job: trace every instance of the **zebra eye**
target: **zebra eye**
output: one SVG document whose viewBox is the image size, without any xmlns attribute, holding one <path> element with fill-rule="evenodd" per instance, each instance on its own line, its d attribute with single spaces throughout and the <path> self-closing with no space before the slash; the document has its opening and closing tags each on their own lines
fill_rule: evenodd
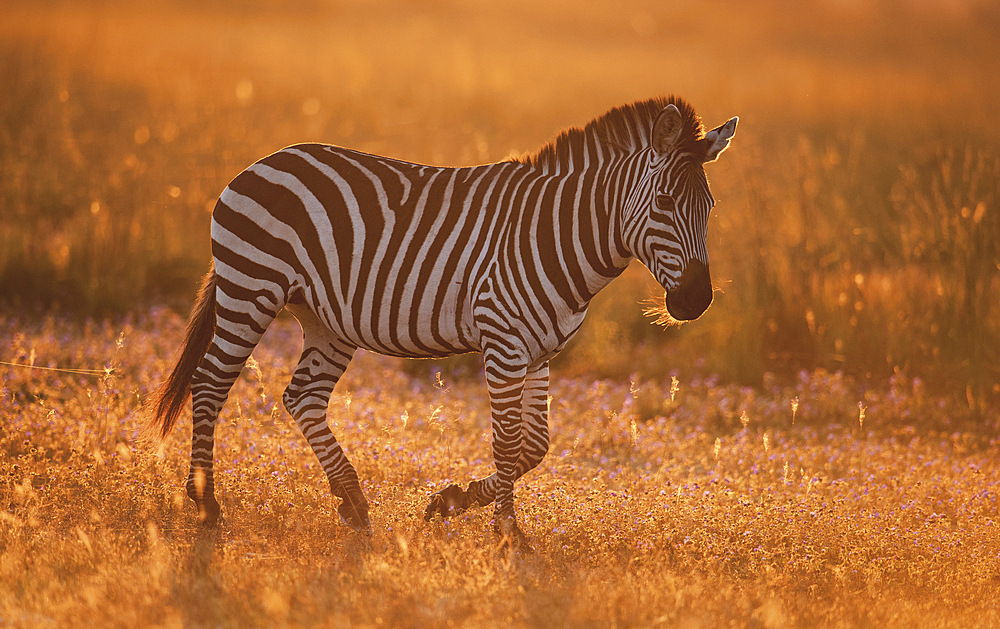
<svg viewBox="0 0 1000 629">
<path fill-rule="evenodd" d="M 669 195 L 660 193 L 656 195 L 655 202 L 658 209 L 662 211 L 670 211 L 674 210 L 675 204 L 673 198 Z"/>
</svg>

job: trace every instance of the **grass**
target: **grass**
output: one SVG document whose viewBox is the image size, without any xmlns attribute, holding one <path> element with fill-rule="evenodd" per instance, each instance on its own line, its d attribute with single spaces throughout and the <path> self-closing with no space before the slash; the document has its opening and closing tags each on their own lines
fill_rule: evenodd
<svg viewBox="0 0 1000 629">
<path fill-rule="evenodd" d="M 260 368 L 244 374 L 234 389 L 217 433 L 217 477 L 226 523 L 216 535 L 200 533 L 183 487 L 189 429 L 175 431 L 157 453 L 135 448 L 138 402 L 164 377 L 184 320 L 163 309 L 112 323 L 0 319 L 0 339 L 26 367 L 3 367 L 0 406 L 5 428 L 0 438 L 0 547 L 0 618 L 5 626 L 287 626 L 292 627 L 829 626 L 989 627 L 1000 622 L 995 594 L 1000 584 L 997 417 L 985 420 L 964 405 L 930 395 L 922 381 L 897 377 L 888 388 L 868 388 L 839 373 L 802 372 L 793 385 L 757 389 L 720 384 L 718 378 L 679 373 L 671 380 L 637 376 L 634 382 L 558 377 L 552 388 L 553 448 L 541 467 L 517 484 L 520 518 L 536 553 L 512 558 L 497 551 L 489 509 L 425 524 L 421 515 L 432 490 L 490 473 L 488 407 L 480 378 L 442 379 L 430 362 L 422 375 L 406 375 L 397 361 L 364 354 L 351 366 L 331 406 L 331 421 L 356 465 L 372 507 L 374 534 L 369 542 L 336 525 L 335 505 L 316 461 L 278 401 L 295 363 L 298 330 L 292 321 L 278 321 L 254 355 Z M 112 370 L 101 376 L 40 370 L 45 367 Z"/>
</svg>

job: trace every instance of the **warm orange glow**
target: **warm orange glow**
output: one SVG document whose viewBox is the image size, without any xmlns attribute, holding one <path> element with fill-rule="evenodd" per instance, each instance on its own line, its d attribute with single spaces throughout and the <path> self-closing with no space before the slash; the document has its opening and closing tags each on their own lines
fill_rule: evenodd
<svg viewBox="0 0 1000 629">
<path fill-rule="evenodd" d="M 610 3 L 574 0 L 448 3 L 395 0 L 203 0 L 14 2 L 0 9 L 0 450 L 0 625 L 375 626 L 997 626 L 998 553 L 997 440 L 1000 375 L 1000 10 L 995 0 L 633 1 Z M 331 418 L 366 479 L 378 530 L 371 548 L 332 525 L 334 508 L 309 450 L 279 406 L 299 336 L 282 320 L 232 394 L 217 446 L 228 527 L 220 538 L 196 540 L 191 509 L 180 485 L 186 463 L 180 430 L 156 456 L 132 448 L 135 409 L 164 376 L 184 323 L 161 304 L 185 311 L 209 260 L 209 224 L 217 196 L 234 175 L 264 155 L 296 142 L 319 141 L 430 164 L 469 165 L 533 152 L 567 126 L 584 124 L 613 106 L 669 92 L 689 100 L 710 126 L 739 115 L 739 133 L 721 160 L 706 167 L 717 203 L 708 229 L 715 302 L 697 322 L 680 325 L 665 313 L 662 289 L 636 264 L 593 301 L 585 327 L 553 366 L 553 444 L 542 469 L 517 487 L 537 556 L 512 565 L 492 552 L 488 510 L 426 527 L 419 517 L 432 484 L 484 472 L 489 451 L 488 414 L 475 359 L 416 364 L 361 356 L 331 406 Z"/>
</svg>

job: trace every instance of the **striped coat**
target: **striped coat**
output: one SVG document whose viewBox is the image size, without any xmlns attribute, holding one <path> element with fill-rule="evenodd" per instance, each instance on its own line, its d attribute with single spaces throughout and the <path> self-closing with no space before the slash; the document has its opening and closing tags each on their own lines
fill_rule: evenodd
<svg viewBox="0 0 1000 629">
<path fill-rule="evenodd" d="M 497 530 L 520 541 L 513 500 L 513 482 L 538 464 L 548 450 L 548 364 L 580 327 L 591 299 L 638 257 L 665 288 L 668 315 L 681 321 L 697 318 L 713 300 L 705 240 L 712 199 L 703 167 L 725 149 L 735 130 L 736 118 L 706 134 L 691 106 L 678 98 L 648 100 L 614 109 L 581 129 L 568 130 L 532 157 L 461 169 L 429 167 L 322 144 L 297 144 L 264 158 L 237 176 L 219 197 L 211 226 L 213 264 L 194 307 L 183 351 L 173 372 L 149 405 L 150 430 L 162 438 L 175 423 L 190 391 L 193 401 L 192 461 L 187 488 L 206 526 L 220 518 L 212 471 L 215 423 L 231 386 L 267 327 L 282 309 L 288 309 L 303 326 L 303 353 L 282 400 L 324 467 L 344 523 L 358 530 L 370 530 L 368 507 L 355 470 L 326 423 L 326 408 L 333 389 L 357 348 L 394 356 L 438 357 L 473 351 L 483 353 L 492 418 L 495 473 L 461 488 L 455 484 L 433 495 L 424 516 L 449 515 L 495 502 Z"/>
</svg>

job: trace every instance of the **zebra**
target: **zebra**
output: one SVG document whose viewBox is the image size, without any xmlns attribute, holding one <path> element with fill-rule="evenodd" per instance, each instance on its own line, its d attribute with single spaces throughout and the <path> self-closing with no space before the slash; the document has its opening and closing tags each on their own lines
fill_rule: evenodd
<svg viewBox="0 0 1000 629">
<path fill-rule="evenodd" d="M 285 308 L 300 322 L 303 338 L 302 357 L 281 399 L 326 473 L 342 525 L 371 535 L 369 509 L 357 473 L 328 424 L 325 414 L 333 390 L 358 348 L 395 357 L 429 358 L 481 351 L 491 411 L 493 474 L 432 493 L 424 517 L 447 517 L 495 503 L 493 527 L 504 539 L 524 540 L 515 512 L 514 483 L 541 462 L 549 448 L 548 399 L 549 361 L 564 348 L 582 324 L 592 298 L 637 257 L 665 290 L 665 312 L 678 322 L 697 319 L 714 300 L 706 243 L 709 215 L 714 203 L 703 166 L 728 147 L 739 118 L 707 131 L 689 102 L 671 95 L 616 107 L 580 128 L 567 129 L 536 153 L 486 165 L 455 168 L 426 166 L 324 144 L 300 144 L 277 151 L 242 171 L 223 191 L 214 208 L 211 225 L 212 261 L 192 309 L 179 359 L 168 377 L 147 403 L 146 430 L 156 441 L 167 437 L 191 395 L 193 423 L 190 468 L 185 489 L 197 507 L 200 526 L 214 527 L 221 521 L 213 474 L 214 428 L 228 393 L 270 323 Z"/>
</svg>

